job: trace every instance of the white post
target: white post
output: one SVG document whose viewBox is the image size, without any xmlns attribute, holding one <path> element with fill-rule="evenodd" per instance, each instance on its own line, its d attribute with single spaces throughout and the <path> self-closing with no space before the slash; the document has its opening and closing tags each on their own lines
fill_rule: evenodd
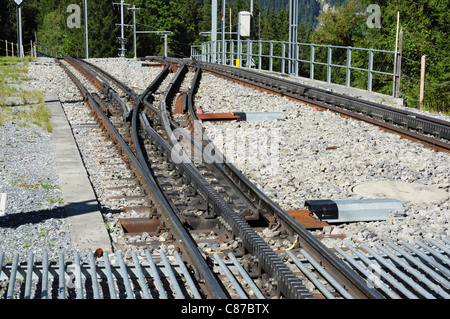
<svg viewBox="0 0 450 319">
<path fill-rule="evenodd" d="M 169 56 L 168 55 L 168 33 L 164 33 L 164 37 L 165 45 L 164 49 L 165 51 L 165 57 Z"/>
<path fill-rule="evenodd" d="M 216 58 L 217 38 L 217 0 L 212 0 L 211 24 L 211 28 L 212 34 L 211 33 L 212 51 L 212 55 L 213 63 L 217 63 Z"/>
<path fill-rule="evenodd" d="M 251 67 L 252 65 L 252 59 L 253 51 L 252 53 L 253 43 L 253 39 L 254 41 L 253 34 L 253 11 L 254 9 L 253 0 L 250 0 L 250 39 L 249 44 L 247 49 L 249 58 L 246 63 L 247 67 Z"/>
<path fill-rule="evenodd" d="M 84 0 L 84 5 L 85 31 L 85 55 L 87 60 L 89 57 L 89 46 L 88 41 L 89 43 L 88 36 L 88 19 L 87 4 L 87 0 Z"/>
<path fill-rule="evenodd" d="M 18 47 L 18 57 L 24 57 L 23 47 L 22 42 L 22 28 L 21 9 L 21 5 L 22 1 L 20 1 L 20 3 L 18 6 L 18 42 L 19 40 Z"/>
<path fill-rule="evenodd" d="M 133 40 L 134 54 L 134 58 L 137 58 L 137 54 L 136 39 L 136 24 L 135 15 L 135 11 L 136 9 L 134 4 L 133 7 L 130 9 L 134 12 L 132 13 L 133 21 Z"/>
<path fill-rule="evenodd" d="M 421 58 L 421 70 L 420 85 L 420 89 L 419 106 L 420 110 L 422 110 L 424 101 L 425 80 L 425 69 L 426 57 L 424 54 Z"/>
<path fill-rule="evenodd" d="M 396 89 L 397 65 L 397 55 L 398 45 L 399 27 L 399 11 L 397 11 L 397 20 L 396 39 L 395 45 L 394 62 L 394 67 L 393 86 L 393 96 L 395 96 L 397 88 Z"/>
<path fill-rule="evenodd" d="M 226 14 L 225 7 L 226 1 L 224 0 L 222 2 L 222 60 L 222 64 L 225 64 L 226 58 L 225 53 L 226 55 L 225 37 L 225 30 L 226 20 L 225 18 Z"/>
<path fill-rule="evenodd" d="M 121 57 L 125 57 L 125 47 L 124 38 L 125 40 L 124 31 L 124 12 L 123 8 L 124 4 L 124 0 L 122 0 L 121 3 Z"/>
<path fill-rule="evenodd" d="M 232 10 L 230 6 L 229 12 L 230 11 L 229 15 L 230 23 L 230 65 L 233 66 L 233 62 L 234 56 L 233 57 L 234 49 L 232 37 Z"/>
</svg>

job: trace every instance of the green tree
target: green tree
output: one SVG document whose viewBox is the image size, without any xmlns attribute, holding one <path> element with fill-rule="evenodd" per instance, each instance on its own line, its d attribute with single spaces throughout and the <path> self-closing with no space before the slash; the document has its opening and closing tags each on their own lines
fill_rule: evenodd
<svg viewBox="0 0 450 319">
<path fill-rule="evenodd" d="M 366 20 L 366 16 L 362 14 L 366 10 L 359 0 L 350 0 L 347 4 L 342 6 L 336 11 L 328 10 L 319 15 L 318 19 L 319 23 L 319 30 L 313 35 L 312 40 L 316 43 L 331 44 L 335 45 L 350 46 L 354 44 L 356 38 L 362 36 L 363 25 Z"/>
<path fill-rule="evenodd" d="M 366 36 L 356 40 L 355 44 L 359 46 L 390 50 L 394 51 L 395 47 L 397 16 L 397 10 L 400 15 L 400 27 L 403 31 L 401 92 L 406 105 L 418 108 L 420 68 L 420 60 L 422 55 L 427 55 L 425 101 L 425 109 L 450 113 L 450 55 L 450 31 L 448 21 L 448 14 L 450 10 L 450 3 L 446 1 L 431 0 L 391 1 L 382 0 L 377 2 L 381 9 L 381 27 L 368 29 Z M 393 83 L 390 78 L 386 80 L 386 87 L 391 88 Z M 369 5 L 372 1 L 362 0 L 363 5 Z"/>
</svg>

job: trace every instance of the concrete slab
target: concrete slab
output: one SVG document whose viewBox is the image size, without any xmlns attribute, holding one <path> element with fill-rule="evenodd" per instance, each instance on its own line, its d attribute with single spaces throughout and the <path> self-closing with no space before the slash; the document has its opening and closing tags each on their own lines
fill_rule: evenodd
<svg viewBox="0 0 450 319">
<path fill-rule="evenodd" d="M 356 185 L 352 189 L 353 192 L 362 196 L 395 198 L 402 201 L 408 201 L 414 203 L 420 203 L 428 201 L 442 201 L 450 197 L 450 195 L 447 191 L 431 186 L 414 183 L 410 183 L 398 181 L 376 181 L 372 182 L 369 182 Z"/>
<path fill-rule="evenodd" d="M 258 121 L 265 121 L 279 119 L 283 119 L 284 117 L 282 112 L 233 112 L 233 114 L 239 116 L 241 120 L 249 122 Z"/>
<path fill-rule="evenodd" d="M 110 238 L 105 226 L 101 213 L 99 209 L 99 205 L 84 165 L 75 140 L 59 100 L 55 94 L 45 94 L 45 100 L 46 106 L 51 113 L 51 123 L 53 127 L 52 142 L 54 146 L 56 165 L 59 176 L 59 183 L 66 206 L 67 218 L 70 225 L 71 240 L 74 247 L 81 249 L 95 250 L 100 248 L 107 252 L 112 250 Z"/>
</svg>

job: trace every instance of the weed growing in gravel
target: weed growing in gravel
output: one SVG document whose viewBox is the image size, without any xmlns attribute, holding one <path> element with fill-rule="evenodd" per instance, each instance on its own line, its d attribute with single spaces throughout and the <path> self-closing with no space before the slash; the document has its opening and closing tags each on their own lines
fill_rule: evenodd
<svg viewBox="0 0 450 319">
<path fill-rule="evenodd" d="M 22 175 L 21 176 L 10 181 L 11 186 L 14 187 L 20 187 L 25 188 L 38 189 L 40 188 L 49 190 L 50 189 L 59 189 L 59 185 L 54 185 L 46 181 L 42 180 L 39 181 L 34 183 L 29 182 L 27 178 Z M 55 199 L 52 201 L 56 201 Z"/>
<path fill-rule="evenodd" d="M 31 123 L 39 126 L 49 132 L 53 131 L 50 122 L 50 112 L 46 109 L 42 91 L 36 90 L 26 90 L 19 87 L 23 82 L 31 79 L 25 76 L 28 62 L 36 60 L 29 57 L 19 59 L 14 57 L 0 57 L 0 125 L 8 121 L 16 121 L 25 126 Z"/>
</svg>

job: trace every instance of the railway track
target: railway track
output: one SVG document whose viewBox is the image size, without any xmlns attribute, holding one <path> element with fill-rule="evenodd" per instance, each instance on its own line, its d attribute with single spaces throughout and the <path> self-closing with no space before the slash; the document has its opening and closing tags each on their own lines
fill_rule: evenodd
<svg viewBox="0 0 450 319">
<path fill-rule="evenodd" d="M 198 82 L 192 82 L 191 78 L 198 80 L 200 69 L 190 71 L 186 65 L 167 65 L 142 95 L 138 96 L 115 80 L 110 78 L 117 85 L 122 86 L 122 91 L 130 105 L 119 101 L 115 90 L 93 71 L 101 73 L 104 78 L 105 73 L 90 64 L 77 65 L 75 60 L 67 59 L 86 76 L 111 100 L 116 99 L 115 105 L 123 110 L 123 120 L 131 120 L 132 136 L 128 150 L 122 145 L 123 152 L 127 151 L 129 156 L 138 162 L 133 166 L 142 168 L 138 174 L 142 184 L 150 184 L 155 188 L 147 191 L 147 195 L 160 194 L 160 204 L 150 219 L 126 220 L 123 224 L 147 227 L 149 231 L 165 217 L 164 227 L 176 230 L 174 243 L 188 263 L 194 267 L 197 278 L 206 283 L 214 285 L 213 276 L 205 279 L 205 274 L 212 275 L 204 266 L 219 254 L 231 253 L 241 259 L 247 272 L 260 277 L 262 286 L 271 287 L 265 291 L 265 295 L 292 299 L 313 297 L 300 279 L 288 268 L 281 258 L 258 233 L 267 228 L 282 227 L 278 232 L 278 240 L 301 245 L 333 274 L 339 283 L 358 298 L 377 297 L 377 291 L 368 288 L 358 275 L 297 223 L 294 219 L 272 202 L 227 161 L 219 161 L 216 153 L 206 148 L 213 145 L 207 138 L 200 143 L 177 124 L 172 118 L 175 95 L 182 87 L 190 89 L 187 93 L 191 98 Z M 208 241 L 199 244 L 204 248 L 202 262 L 194 243 L 191 248 L 187 247 L 193 237 L 201 238 L 210 235 Z M 201 129 L 193 115 L 192 102 L 189 98 L 189 110 L 183 123 L 191 123 L 191 130 Z M 190 150 L 197 148 L 202 156 L 200 161 L 192 157 L 196 150 L 187 155 L 179 140 L 188 141 L 191 146 Z M 208 297 L 218 298 L 218 283 L 215 288 L 206 289 Z M 196 72 L 193 77 L 185 79 L 186 74 Z M 211 238 L 212 234 L 216 236 L 215 243 Z M 182 225 L 190 232 L 183 232 Z M 161 213 L 164 204 L 167 210 Z M 198 254 L 193 257 L 187 258 L 190 254 Z M 102 112 L 101 117 L 107 117 Z"/>
<path fill-rule="evenodd" d="M 214 75 L 274 94 L 276 94 L 314 106 L 321 110 L 329 110 L 342 116 L 368 122 L 386 131 L 398 134 L 402 137 L 422 144 L 437 151 L 450 152 L 450 123 L 446 121 L 377 103 L 366 101 L 318 88 L 294 82 L 283 78 L 270 75 L 244 68 L 237 68 L 224 65 L 189 60 L 185 62 L 198 66 Z M 151 61 L 177 61 L 170 58 L 146 57 Z"/>
<path fill-rule="evenodd" d="M 341 258 L 325 246 L 259 190 L 219 153 L 203 130 L 195 115 L 193 100 L 204 67 L 178 60 L 164 61 L 165 67 L 140 96 L 125 85 L 92 64 L 69 58 L 59 63 L 80 90 L 105 138 L 105 153 L 117 148 L 121 157 L 111 154 L 103 154 L 101 164 L 115 168 L 116 184 L 108 190 L 119 193 L 115 196 L 105 195 L 110 200 L 119 200 L 115 209 L 123 213 L 119 227 L 130 239 L 127 243 L 117 242 L 113 245 L 118 252 L 136 244 L 146 251 L 146 260 L 141 260 L 134 252 L 131 257 L 132 272 L 119 253 L 118 265 L 111 267 L 107 253 L 102 256 L 103 264 L 97 268 L 92 255 L 90 264 L 92 288 L 84 294 L 98 299 L 99 293 L 92 278 L 100 268 L 109 285 L 103 289 L 103 297 L 132 297 L 135 290 L 139 290 L 141 297 L 167 298 L 165 291 L 171 292 L 170 298 L 193 298 L 210 299 L 251 298 L 309 299 L 316 298 L 362 298 L 378 299 L 409 295 L 402 289 L 386 293 L 386 287 L 367 285 L 371 273 L 343 260 L 347 258 L 341 250 Z M 74 275 L 81 283 L 83 266 L 76 259 Z M 121 277 L 116 289 L 112 285 L 113 273 Z M 153 277 L 154 289 L 149 293 L 146 280 Z M 131 239 L 148 234 L 148 240 L 137 242 Z M 169 256 L 160 248 L 162 244 L 170 247 Z M 72 294 L 84 296 L 79 285 Z M 18 269 L 13 261 L 11 275 Z M 162 273 L 165 279 L 161 283 L 157 273 Z M 90 82 L 82 84 L 83 77 Z"/>
</svg>

